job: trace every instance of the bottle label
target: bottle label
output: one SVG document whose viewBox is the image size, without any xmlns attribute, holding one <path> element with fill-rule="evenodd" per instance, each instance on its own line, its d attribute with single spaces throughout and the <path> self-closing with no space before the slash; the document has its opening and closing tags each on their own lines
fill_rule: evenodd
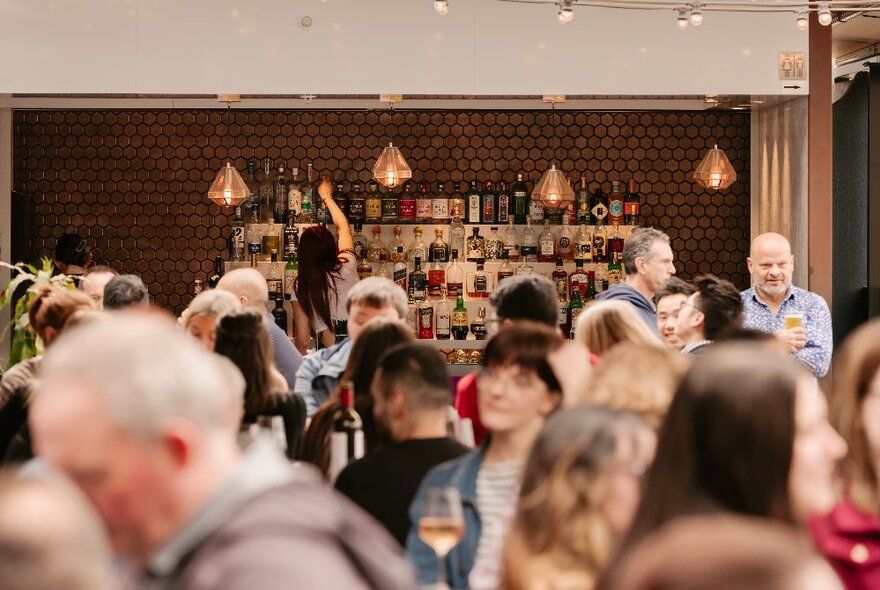
<svg viewBox="0 0 880 590">
<path fill-rule="evenodd" d="M 358 198 L 354 198 L 349 201 L 349 215 L 351 219 L 355 221 L 359 220 L 363 220 L 365 216 L 365 203 L 363 199 Z"/>
<path fill-rule="evenodd" d="M 551 239 L 545 239 L 540 241 L 540 249 L 539 254 L 542 256 L 554 256 L 554 248 L 555 242 Z"/>
<path fill-rule="evenodd" d="M 529 208 L 529 213 L 531 217 L 533 224 L 539 224 L 543 223 L 544 219 L 544 209 L 539 205 L 531 200 Z"/>
<path fill-rule="evenodd" d="M 442 295 L 443 287 L 445 282 L 446 274 L 444 269 L 431 269 L 428 273 L 428 295 L 433 298 L 438 298 Z"/>
<path fill-rule="evenodd" d="M 583 299 L 587 289 L 588 283 L 588 276 L 584 273 L 576 273 L 571 275 L 570 279 L 570 283 L 572 292 L 577 289 L 582 299 Z"/>
<path fill-rule="evenodd" d="M 603 254 L 605 250 L 605 240 L 603 236 L 596 234 L 593 239 L 593 250 L 598 260 Z"/>
<path fill-rule="evenodd" d="M 613 269 L 608 269 L 607 275 L 608 279 L 608 284 L 611 285 L 620 283 L 622 279 L 622 270 L 615 268 Z"/>
<path fill-rule="evenodd" d="M 451 321 L 451 315 L 449 311 L 442 311 L 438 310 L 435 320 L 436 322 L 435 330 L 437 339 L 448 339 L 450 335 Z"/>
<path fill-rule="evenodd" d="M 487 288 L 487 275 L 476 275 L 474 278 L 474 293 L 486 293 L 488 289 Z"/>
<path fill-rule="evenodd" d="M 567 236 L 560 236 L 559 241 L 559 247 L 560 251 L 568 252 L 571 247 L 571 239 Z"/>
<path fill-rule="evenodd" d="M 426 298 L 426 277 L 423 275 L 412 276 L 411 274 L 409 281 L 410 292 L 414 299 L 421 301 Z"/>
<path fill-rule="evenodd" d="M 398 219 L 398 200 L 392 197 L 386 197 L 381 200 L 381 205 L 382 219 L 392 221 Z"/>
<path fill-rule="evenodd" d="M 495 223 L 495 207 L 494 196 L 490 194 L 482 196 L 482 216 L 481 218 L 483 223 Z"/>
<path fill-rule="evenodd" d="M 559 309 L 560 326 L 567 326 L 569 317 L 569 310 L 568 306 L 564 304 L 560 304 Z"/>
<path fill-rule="evenodd" d="M 432 306 L 427 305 L 418 309 L 418 327 L 419 331 L 418 335 L 419 339 L 433 339 L 434 335 L 434 310 Z"/>
<path fill-rule="evenodd" d="M 394 270 L 393 274 L 393 278 L 394 282 L 400 286 L 404 291 L 407 291 L 407 285 L 406 276 L 407 268 L 405 263 L 403 264 L 396 264 Z"/>
<path fill-rule="evenodd" d="M 614 218 L 618 218 L 623 216 L 624 212 L 624 205 L 622 200 L 618 199 L 615 199 L 610 201 L 608 213 L 609 217 Z"/>
<path fill-rule="evenodd" d="M 468 223 L 480 223 L 480 199 L 479 195 L 472 195 L 469 197 L 468 210 Z"/>
<path fill-rule="evenodd" d="M 248 243 L 248 254 L 261 254 L 262 250 L 261 243 L 253 241 Z"/>
<path fill-rule="evenodd" d="M 574 308 L 569 308 L 570 322 L 571 322 L 572 330 L 573 331 L 577 320 L 583 311 L 583 307 L 576 307 Z"/>
<path fill-rule="evenodd" d="M 449 282 L 447 285 L 447 298 L 454 299 L 462 295 L 463 287 L 463 283 L 456 283 Z"/>
<path fill-rule="evenodd" d="M 423 220 L 429 220 L 433 217 L 432 199 L 423 198 L 421 199 L 417 199 L 416 204 L 416 218 Z"/>
<path fill-rule="evenodd" d="M 594 205 L 591 211 L 598 224 L 602 224 L 608 214 L 608 209 L 603 203 L 599 202 Z"/>
<path fill-rule="evenodd" d="M 362 236 L 354 237 L 354 249 L 356 258 L 360 259 L 364 259 L 367 254 L 367 243 L 366 238 Z"/>
<path fill-rule="evenodd" d="M 331 435 L 331 448 L 329 472 L 330 481 L 335 481 L 340 472 L 351 462 L 364 456 L 364 443 L 363 432 L 359 430 L 348 432 L 333 432 Z"/>
<path fill-rule="evenodd" d="M 563 300 L 567 298 L 567 293 L 568 289 L 566 277 L 558 277 L 554 279 L 556 286 L 557 293 L 559 298 Z"/>
<path fill-rule="evenodd" d="M 376 198 L 377 199 L 368 199 L 366 202 L 366 219 L 376 220 L 381 218 L 382 214 L 382 203 L 380 199 Z"/>
<path fill-rule="evenodd" d="M 505 244 L 504 249 L 508 254 L 508 259 L 511 261 L 515 261 L 519 260 L 520 254 L 520 249 L 519 245 L 514 243 L 515 244 Z"/>
<path fill-rule="evenodd" d="M 499 239 L 494 239 L 490 237 L 490 238 L 486 240 L 486 259 L 500 259 L 503 248 L 503 242 Z"/>
<path fill-rule="evenodd" d="M 521 257 L 525 258 L 538 256 L 538 249 L 537 245 L 523 245 L 520 247 L 520 251 Z"/>
<path fill-rule="evenodd" d="M 467 311 L 452 311 L 452 327 L 463 327 L 467 326 L 468 321 L 467 315 Z"/>
<path fill-rule="evenodd" d="M 232 226 L 231 243 L 232 241 L 233 253 L 240 249 L 243 253 L 245 247 L 244 230 L 244 226 Z"/>
<path fill-rule="evenodd" d="M 464 200 L 460 198 L 451 198 L 449 202 L 448 208 L 450 217 L 457 217 L 460 219 L 464 220 L 465 216 L 465 207 Z M 434 208 L 436 213 L 437 205 L 435 203 Z M 439 217 L 435 213 L 434 217 L 436 218 Z"/>
<path fill-rule="evenodd" d="M 435 198 L 431 200 L 431 210 L 429 216 L 437 220 L 444 220 L 449 218 L 450 214 L 449 208 L 450 206 L 450 200 L 443 198 Z M 460 216 L 464 215 L 462 210 L 459 215 Z"/>
<path fill-rule="evenodd" d="M 294 215 L 298 215 L 301 211 L 302 197 L 302 193 L 300 189 L 295 187 L 291 187 L 288 192 L 288 208 Z"/>
<path fill-rule="evenodd" d="M 514 274 L 513 270 L 508 271 L 504 271 L 500 270 L 497 273 L 497 282 L 499 283 L 503 280 L 514 275 Z"/>
<path fill-rule="evenodd" d="M 416 211 L 416 201 L 411 199 L 401 199 L 399 203 L 399 211 L 401 220 L 414 220 L 417 214 Z"/>
<path fill-rule="evenodd" d="M 281 278 L 268 278 L 266 280 L 270 298 L 274 297 L 277 292 L 283 288 L 282 281 L 284 280 Z"/>
<path fill-rule="evenodd" d="M 467 259 L 470 261 L 475 261 L 478 259 L 485 258 L 485 241 L 484 239 L 471 236 L 467 241 Z"/>
<path fill-rule="evenodd" d="M 509 219 L 509 201 L 510 197 L 507 195 L 498 195 L 498 202 L 497 221 L 499 224 L 503 224 L 508 223 Z"/>
<path fill-rule="evenodd" d="M 640 213 L 640 203 L 636 201 L 626 202 L 624 205 L 624 209 L 625 215 L 630 216 L 638 216 Z"/>
<path fill-rule="evenodd" d="M 430 250 L 430 262 L 448 262 L 449 255 L 448 257 L 449 250 L 445 243 L 441 245 L 432 246 Z"/>
<path fill-rule="evenodd" d="M 591 261 L 592 259 L 592 240 L 587 241 L 579 242 L 575 250 L 575 258 L 580 260 Z"/>
</svg>

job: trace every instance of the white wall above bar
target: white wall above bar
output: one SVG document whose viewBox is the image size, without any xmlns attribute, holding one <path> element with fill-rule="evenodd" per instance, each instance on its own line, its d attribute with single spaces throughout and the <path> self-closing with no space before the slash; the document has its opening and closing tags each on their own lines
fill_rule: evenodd
<svg viewBox="0 0 880 590">
<path fill-rule="evenodd" d="M 245 94 L 367 94 L 494 95 L 559 93 L 592 95 L 807 94 L 808 85 L 786 90 L 776 75 L 779 51 L 807 51 L 807 34 L 797 31 L 792 14 L 745 14 L 707 13 L 703 26 L 677 30 L 674 13 L 576 7 L 574 21 L 560 26 L 552 4 L 539 5 L 483 0 L 451 0 L 447 16 L 436 15 L 429 0 L 1 0 L 0 5 L 0 93 L 88 93 L 211 94 L 230 91 Z M 302 16 L 311 16 L 315 24 L 307 31 L 298 26 Z"/>
</svg>

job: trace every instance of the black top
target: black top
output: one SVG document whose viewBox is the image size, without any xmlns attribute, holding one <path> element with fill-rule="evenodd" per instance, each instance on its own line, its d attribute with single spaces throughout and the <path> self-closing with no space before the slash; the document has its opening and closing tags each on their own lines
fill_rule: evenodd
<svg viewBox="0 0 880 590">
<path fill-rule="evenodd" d="M 472 450 L 450 438 L 418 439 L 388 444 L 347 466 L 339 475 L 335 484 L 337 489 L 363 508 L 387 528 L 403 547 L 411 525 L 408 513 L 409 507 L 424 476 L 434 466 L 468 453 Z"/>
</svg>

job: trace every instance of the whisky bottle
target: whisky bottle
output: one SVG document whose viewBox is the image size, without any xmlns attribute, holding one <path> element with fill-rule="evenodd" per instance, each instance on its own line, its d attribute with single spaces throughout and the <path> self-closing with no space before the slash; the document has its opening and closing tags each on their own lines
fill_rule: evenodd
<svg viewBox="0 0 880 590">
<path fill-rule="evenodd" d="M 497 196 L 491 181 L 485 181 L 483 185 L 483 190 L 480 195 L 481 201 L 481 206 L 480 223 L 487 224 L 496 223 L 496 206 Z"/>
<path fill-rule="evenodd" d="M 417 213 L 417 203 L 416 196 L 413 191 L 413 185 L 412 181 L 408 181 L 404 184 L 403 193 L 400 197 L 399 202 L 399 219 L 401 223 L 411 223 L 415 222 Z"/>
<path fill-rule="evenodd" d="M 539 239 L 538 256 L 537 258 L 538 262 L 553 262 L 556 257 L 556 241 L 552 230 L 550 226 L 550 221 L 545 219 L 544 224 L 544 229 L 540 235 Z"/>
<path fill-rule="evenodd" d="M 278 165 L 274 181 L 274 208 L 273 219 L 275 224 L 283 224 L 286 220 L 286 214 L 288 206 L 288 192 L 289 176 L 286 170 L 283 162 Z"/>
<path fill-rule="evenodd" d="M 439 228 L 435 228 L 435 239 L 430 246 L 429 255 L 429 261 L 434 262 L 449 262 L 450 245 L 443 240 L 443 229 L 438 227 Z"/>
<path fill-rule="evenodd" d="M 416 195 L 416 211 L 415 218 L 417 222 L 424 223 L 428 223 L 432 221 L 432 205 L 433 201 L 428 189 L 428 183 L 423 181 L 419 185 L 418 193 Z"/>
<path fill-rule="evenodd" d="M 501 258 L 501 254 L 504 249 L 504 243 L 498 232 L 498 228 L 493 226 L 490 230 L 490 236 L 485 240 L 486 258 L 488 260 L 498 260 Z"/>
<path fill-rule="evenodd" d="M 528 187 L 524 181 L 522 173 L 517 173 L 516 181 L 511 188 L 511 194 L 513 201 L 513 216 L 515 224 L 525 224 L 529 211 L 529 196 Z"/>
<path fill-rule="evenodd" d="M 381 227 L 378 225 L 374 225 L 372 232 L 373 237 L 372 241 L 368 244 L 366 261 L 379 263 L 380 255 L 383 252 L 388 253 L 387 247 L 381 239 Z"/>
<path fill-rule="evenodd" d="M 450 218 L 458 217 L 462 222 L 466 217 L 466 205 L 464 197 L 460 194 L 460 186 L 456 184 L 453 185 L 454 191 L 449 200 L 448 210 Z"/>
<path fill-rule="evenodd" d="M 559 327 L 561 334 L 564 339 L 568 339 L 571 329 L 569 318 L 569 301 L 561 298 L 558 302 L 559 320 Z"/>
<path fill-rule="evenodd" d="M 450 218 L 450 200 L 445 191 L 445 184 L 439 181 L 437 190 L 431 199 L 431 220 L 435 223 L 447 223 Z"/>
<path fill-rule="evenodd" d="M 592 262 L 592 242 L 593 238 L 586 225 L 581 225 L 575 237 L 574 244 L 574 257 L 575 261 L 580 260 L 586 263 Z"/>
<path fill-rule="evenodd" d="M 402 288 L 405 292 L 409 293 L 407 282 L 407 272 L 408 268 L 404 251 L 402 246 L 398 246 L 392 251 L 393 269 L 393 275 L 392 277 L 395 283 Z"/>
<path fill-rule="evenodd" d="M 474 334 L 476 340 L 485 340 L 487 335 L 487 329 L 485 323 L 485 317 L 486 311 L 484 306 L 479 307 L 477 316 L 470 326 L 471 333 Z"/>
<path fill-rule="evenodd" d="M 604 263 L 609 261 L 607 248 L 606 233 L 604 226 L 597 226 L 593 235 L 593 261 L 599 263 Z"/>
<path fill-rule="evenodd" d="M 628 190 L 624 197 L 624 223 L 627 225 L 640 225 L 641 221 L 640 216 L 640 197 L 636 189 L 635 180 L 630 179 L 628 185 Z"/>
<path fill-rule="evenodd" d="M 357 263 L 357 272 L 359 280 L 366 278 L 372 275 L 373 270 L 371 265 L 367 259 L 363 259 Z"/>
<path fill-rule="evenodd" d="M 407 260 L 406 247 L 402 239 L 402 227 L 398 225 L 393 227 L 393 237 L 389 245 L 388 252 L 389 250 L 389 259 L 393 262 L 406 262 Z"/>
<path fill-rule="evenodd" d="M 475 262 L 478 260 L 485 259 L 486 255 L 485 248 L 485 238 L 479 235 L 480 228 L 475 226 L 472 230 L 472 235 L 467 238 L 467 243 L 466 247 L 467 251 L 467 262 Z"/>
<path fill-rule="evenodd" d="M 421 226 L 416 226 L 413 231 L 414 239 L 410 245 L 407 255 L 409 261 L 413 262 L 417 259 L 428 261 L 428 249 L 423 239 L 423 232 Z"/>
<path fill-rule="evenodd" d="M 362 191 L 362 185 L 357 182 L 353 184 L 353 190 L 348 199 L 349 207 L 349 220 L 353 223 L 364 222 L 366 218 L 366 205 L 364 195 Z"/>
<path fill-rule="evenodd" d="M 563 264 L 563 259 L 561 256 L 557 256 L 556 265 L 552 273 L 551 278 L 555 285 L 559 299 L 563 300 L 567 299 L 568 293 L 568 274 L 565 270 Z"/>
<path fill-rule="evenodd" d="M 245 226 L 245 238 L 247 246 L 247 252 L 251 259 L 251 265 L 255 268 L 257 260 L 262 255 L 262 239 L 263 225 L 259 217 L 259 203 L 255 202 L 252 206 L 251 211 L 251 216 Z"/>
<path fill-rule="evenodd" d="M 513 217 L 511 214 L 511 197 L 506 183 L 502 181 L 498 186 L 496 201 L 496 220 L 499 225 L 508 223 Z"/>
<path fill-rule="evenodd" d="M 464 272 L 458 261 L 458 250 L 452 249 L 452 262 L 447 266 L 446 273 L 446 291 L 449 298 L 454 299 L 463 295 Z"/>
<path fill-rule="evenodd" d="M 573 248 L 574 248 L 572 235 L 570 229 L 568 217 L 563 218 L 563 224 L 558 237 L 557 238 L 557 254 L 567 261 L 573 260 L 574 258 Z"/>
<path fill-rule="evenodd" d="M 242 214 L 241 206 L 235 206 L 235 216 L 230 223 L 231 228 L 230 245 L 230 260 L 233 262 L 241 262 L 245 260 L 246 243 L 245 242 L 245 223 Z"/>
<path fill-rule="evenodd" d="M 382 218 L 382 223 L 396 223 L 399 219 L 399 199 L 397 194 L 388 189 L 382 196 L 381 200 Z"/>
<path fill-rule="evenodd" d="M 364 260 L 367 255 L 367 239 L 362 232 L 362 225 L 360 221 L 354 223 L 354 230 L 353 239 L 355 255 L 358 260 Z"/>
<path fill-rule="evenodd" d="M 507 259 L 513 262 L 519 261 L 520 255 L 520 251 L 516 229 L 513 222 L 513 217 L 510 217 L 508 225 L 503 236 L 503 245 L 504 251 L 507 255 Z"/>
<path fill-rule="evenodd" d="M 450 339 L 451 331 L 451 310 L 449 302 L 446 297 L 445 293 L 443 293 L 440 300 L 435 307 L 435 337 L 439 340 L 446 340 Z"/>
<path fill-rule="evenodd" d="M 378 187 L 376 183 L 371 181 L 368 185 L 367 195 L 365 201 L 365 217 L 367 222 L 372 223 L 377 223 L 382 221 L 382 202 L 380 193 L 378 191 Z"/>
<path fill-rule="evenodd" d="M 568 281 L 569 283 L 569 294 L 577 290 L 583 301 L 587 290 L 588 279 L 588 275 L 584 268 L 584 260 L 575 260 L 575 269 L 570 273 Z"/>
<path fill-rule="evenodd" d="M 457 297 L 456 305 L 451 314 L 451 331 L 452 337 L 456 340 L 464 340 L 467 338 L 468 330 L 468 316 L 466 307 L 464 305 L 463 297 L 460 293 Z"/>
<path fill-rule="evenodd" d="M 484 259 L 479 259 L 476 264 L 476 270 L 467 274 L 467 294 L 470 299 L 481 299 L 488 298 L 492 288 L 489 275 L 484 271 Z"/>
<path fill-rule="evenodd" d="M 416 301 L 424 301 L 427 296 L 427 275 L 421 268 L 421 258 L 416 256 L 414 270 L 409 274 L 407 288 L 408 293 L 411 298 Z"/>
<path fill-rule="evenodd" d="M 529 262 L 536 262 L 538 255 L 538 236 L 533 227 L 532 226 L 532 219 L 529 215 L 527 218 L 527 226 L 524 231 L 520 248 L 520 256 L 522 261 Z"/>
<path fill-rule="evenodd" d="M 477 181 L 475 180 L 470 182 L 470 188 L 465 196 L 466 208 L 467 206 L 466 214 L 467 216 L 465 221 L 469 224 L 479 224 L 481 219 L 481 206 L 482 202 L 480 193 L 477 187 Z"/>
</svg>

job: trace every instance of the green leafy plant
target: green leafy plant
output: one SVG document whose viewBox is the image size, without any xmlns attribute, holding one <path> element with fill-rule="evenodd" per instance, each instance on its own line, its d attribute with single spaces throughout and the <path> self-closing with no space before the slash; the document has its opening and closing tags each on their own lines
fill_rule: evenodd
<svg viewBox="0 0 880 590">
<path fill-rule="evenodd" d="M 10 264 L 0 261 L 0 266 L 12 270 L 12 277 L 0 294 L 0 310 L 14 303 L 12 318 L 0 334 L 0 340 L 12 329 L 12 343 L 7 368 L 25 360 L 41 354 L 43 350 L 43 342 L 30 326 L 28 310 L 35 295 L 36 286 L 49 284 L 53 286 L 71 289 L 76 289 L 72 276 L 62 274 L 52 275 L 54 268 L 52 260 L 48 258 L 42 258 L 40 267 L 25 263 Z M 14 297 L 21 284 L 29 284 L 27 291 L 15 302 Z"/>
</svg>

